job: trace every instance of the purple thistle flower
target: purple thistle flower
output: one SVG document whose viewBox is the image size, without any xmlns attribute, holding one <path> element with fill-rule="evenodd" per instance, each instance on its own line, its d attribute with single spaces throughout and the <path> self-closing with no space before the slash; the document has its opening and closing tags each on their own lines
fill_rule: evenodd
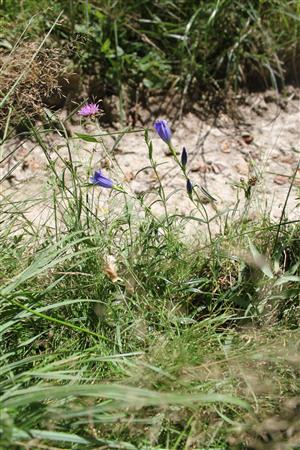
<svg viewBox="0 0 300 450">
<path fill-rule="evenodd" d="M 93 116 L 99 113 L 100 108 L 99 107 L 96 103 L 91 103 L 83 106 L 78 112 L 78 114 L 85 117 L 92 116 Z"/>
<path fill-rule="evenodd" d="M 188 155 L 185 147 L 184 146 L 182 151 L 181 158 L 181 163 L 183 167 L 184 168 L 185 168 L 187 163 L 188 157 Z"/>
<path fill-rule="evenodd" d="M 96 170 L 93 176 L 90 177 L 90 182 L 95 185 L 105 188 L 112 188 L 114 184 L 112 180 L 106 177 L 102 174 L 101 170 Z"/>
<path fill-rule="evenodd" d="M 172 134 L 170 129 L 166 120 L 156 120 L 154 124 L 154 127 L 159 136 L 162 140 L 168 144 L 170 143 Z"/>
</svg>

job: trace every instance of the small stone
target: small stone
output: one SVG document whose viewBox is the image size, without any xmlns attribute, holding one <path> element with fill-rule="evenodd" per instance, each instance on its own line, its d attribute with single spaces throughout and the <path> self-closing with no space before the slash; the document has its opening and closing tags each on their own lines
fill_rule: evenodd
<svg viewBox="0 0 300 450">
<path fill-rule="evenodd" d="M 132 171 L 128 171 L 126 172 L 125 173 L 124 180 L 125 182 L 129 182 L 133 180 L 134 178 L 134 173 Z"/>
<path fill-rule="evenodd" d="M 248 145 L 250 145 L 253 141 L 254 139 L 252 135 L 248 134 L 247 135 L 246 133 L 242 135 L 243 142 Z"/>
<path fill-rule="evenodd" d="M 22 169 L 25 170 L 29 169 L 30 170 L 34 172 L 35 171 L 39 170 L 41 167 L 40 163 L 33 157 L 30 157 L 30 156 L 24 160 L 22 164 Z"/>
<path fill-rule="evenodd" d="M 100 162 L 101 166 L 101 168 L 106 169 L 112 168 L 110 167 L 112 166 L 111 162 L 109 158 L 105 156 L 105 157 L 102 158 Z"/>
<path fill-rule="evenodd" d="M 207 163 L 197 163 L 191 167 L 191 171 L 194 172 L 199 172 L 204 174 L 212 171 L 212 165 Z"/>
<path fill-rule="evenodd" d="M 287 183 L 288 179 L 289 178 L 281 175 L 277 175 L 274 179 L 273 181 L 278 185 L 283 185 Z"/>
<path fill-rule="evenodd" d="M 229 153 L 231 152 L 231 148 L 229 142 L 227 141 L 223 141 L 221 145 L 221 151 L 224 153 Z"/>
<path fill-rule="evenodd" d="M 246 161 L 242 161 L 238 163 L 234 165 L 234 166 L 238 173 L 242 175 L 247 176 L 248 174 L 249 169 L 248 168 L 248 163 L 247 165 Z"/>
<path fill-rule="evenodd" d="M 291 164 L 291 165 L 295 163 L 296 159 L 294 155 L 292 154 L 288 155 L 284 155 L 280 157 L 280 162 L 287 164 Z"/>
</svg>

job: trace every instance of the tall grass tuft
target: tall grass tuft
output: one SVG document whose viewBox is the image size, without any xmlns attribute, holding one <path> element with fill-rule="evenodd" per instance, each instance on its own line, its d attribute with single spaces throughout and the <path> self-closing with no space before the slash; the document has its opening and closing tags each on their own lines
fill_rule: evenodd
<svg viewBox="0 0 300 450">
<path fill-rule="evenodd" d="M 160 450 L 203 448 L 240 449 L 269 447 L 296 448 L 299 431 L 299 271 L 299 222 L 285 222 L 283 212 L 280 222 L 275 223 L 266 215 L 261 222 L 248 220 L 251 209 L 250 183 L 239 186 L 246 199 L 245 208 L 230 221 L 224 212 L 211 214 L 205 203 L 198 201 L 201 194 L 212 205 L 215 197 L 193 181 L 189 169 L 189 154 L 185 149 L 179 157 L 165 122 L 155 129 L 169 148 L 171 161 L 179 170 L 185 192 L 194 212 L 187 216 L 174 213 L 158 170 L 159 160 L 151 139 L 151 130 L 143 129 L 149 158 L 148 169 L 156 179 L 158 187 L 154 192 L 136 195 L 126 183 L 111 149 L 104 146 L 103 135 L 78 134 L 71 137 L 67 130 L 69 116 L 63 121 L 53 114 L 50 128 L 34 123 L 27 115 L 27 133 L 18 135 L 20 142 L 10 140 L 7 115 L 1 144 L 11 143 L 9 148 L 1 146 L 1 164 L 27 139 L 42 152 L 47 162 L 47 198 L 17 198 L 14 191 L 2 187 L 21 161 L 13 165 L 1 179 L 0 206 L 0 448 L 57 449 L 108 448 Z M 151 46 L 176 73 L 175 61 L 187 64 L 175 52 L 172 58 L 155 41 L 158 31 L 168 43 L 180 41 L 183 47 L 196 40 L 190 55 L 190 84 L 196 80 L 199 61 L 194 59 L 203 17 L 207 28 L 233 22 L 239 10 L 241 27 L 254 25 L 249 18 L 259 10 L 262 14 L 271 3 L 257 2 L 253 7 L 225 2 L 206 2 L 190 11 L 185 2 L 179 7 L 174 3 L 149 5 L 147 1 L 134 6 L 144 11 L 141 17 L 130 3 L 70 2 L 65 12 L 72 19 L 67 26 L 75 30 L 79 13 L 86 27 L 94 26 L 96 18 L 106 24 L 122 6 L 127 15 L 113 17 L 114 35 L 119 34 L 113 64 L 120 81 L 128 69 L 122 46 L 130 34 L 137 35 L 144 43 L 141 52 Z M 98 156 L 92 148 L 86 160 L 75 158 L 74 147 L 78 140 L 91 143 L 110 160 L 110 169 L 100 168 Z M 34 205 L 48 212 L 43 221 L 34 220 L 30 214 Z M 25 71 L 18 78 L 2 103 L 2 108 L 19 87 Z M 197 223 L 192 242 L 184 235 L 186 223 Z M 96 108 L 84 108 L 84 121 L 97 120 Z M 110 133 L 120 141 L 125 134 L 136 130 L 123 129 Z M 32 1 L 18 12 L 26 15 L 36 3 Z M 12 18 L 14 2 L 5 3 Z M 160 204 L 160 214 L 152 207 Z M 59 145 L 52 145 L 55 134 Z"/>
<path fill-rule="evenodd" d="M 124 87 L 134 102 L 145 90 L 170 89 L 179 88 L 180 92 L 199 96 L 203 90 L 210 88 L 221 90 L 243 85 L 258 88 L 270 85 L 280 88 L 286 77 L 297 79 L 297 62 L 299 58 L 299 0 L 241 1 L 216 0 L 194 1 L 183 0 L 179 2 L 169 1 L 158 2 L 142 1 L 74 1 L 64 2 L 57 0 L 51 3 L 33 0 L 21 4 L 12 0 L 5 2 L 0 17 L 5 35 L 5 47 L 13 46 L 15 29 L 20 29 L 36 13 L 36 18 L 30 29 L 31 36 L 35 39 L 49 29 L 49 25 L 63 8 L 64 14 L 52 37 L 78 46 L 78 50 L 72 57 L 85 73 L 94 76 L 93 86 L 99 90 L 118 94 L 126 102 Z"/>
<path fill-rule="evenodd" d="M 93 151 L 86 165 L 72 157 L 72 138 L 63 132 L 65 123 L 56 125 L 65 142 L 68 158 L 61 158 L 61 146 L 54 153 L 41 129 L 33 124 L 30 132 L 48 159 L 53 203 L 51 219 L 40 226 L 28 219 L 26 202 L 11 203 L 8 197 L 2 196 L 0 237 L 2 252 L 0 263 L 1 357 L 0 379 L 1 427 L 0 443 L 3 448 L 90 448 L 165 449 L 216 446 L 220 448 L 247 448 L 244 442 L 251 442 L 258 450 L 265 437 L 257 425 L 279 411 L 285 419 L 287 442 L 293 437 L 294 415 L 286 412 L 288 399 L 296 396 L 298 387 L 299 360 L 295 352 L 298 338 L 299 288 L 300 277 L 297 251 L 300 233 L 299 224 L 250 223 L 244 220 L 244 213 L 233 223 L 227 223 L 218 235 L 206 227 L 212 222 L 200 205 L 197 215 L 188 219 L 173 214 L 169 208 L 162 178 L 155 201 L 163 205 L 163 215 L 154 214 L 146 197 L 136 197 L 116 179 L 112 186 L 95 177 L 89 181 L 88 175 L 96 169 Z M 202 238 L 196 246 L 182 239 L 183 220 L 196 220 L 200 227 Z M 179 157 L 169 141 L 174 163 L 180 166 L 183 181 L 189 176 L 189 157 L 186 151 Z M 157 175 L 152 142 L 147 129 L 145 135 L 151 170 Z M 201 188 L 192 183 L 186 194 L 196 204 Z M 99 194 L 108 207 L 114 205 L 108 214 L 98 209 Z M 98 144 L 97 137 L 81 134 L 76 137 Z M 281 437 L 271 435 L 270 442 L 280 442 Z"/>
</svg>

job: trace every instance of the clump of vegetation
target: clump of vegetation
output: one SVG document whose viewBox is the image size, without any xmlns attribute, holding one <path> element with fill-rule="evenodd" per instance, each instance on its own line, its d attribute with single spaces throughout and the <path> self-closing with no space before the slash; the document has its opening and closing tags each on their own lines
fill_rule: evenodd
<svg viewBox="0 0 300 450">
<path fill-rule="evenodd" d="M 285 222 L 284 206 L 279 224 L 267 217 L 250 221 L 252 195 L 256 182 L 253 177 L 237 186 L 245 198 L 245 209 L 231 221 L 215 210 L 213 218 L 209 216 L 206 204 L 216 200 L 204 187 L 195 185 L 189 170 L 190 156 L 184 147 L 180 155 L 173 146 L 171 131 L 166 120 L 155 121 L 155 130 L 168 148 L 171 160 L 179 169 L 193 212 L 189 217 L 174 213 L 168 209 L 168 201 L 148 130 L 144 130 L 149 162 L 145 170 L 150 171 L 158 187 L 150 194 L 135 194 L 127 189 L 113 151 L 127 130 L 114 131 L 115 144 L 110 152 L 103 140 L 103 134 L 67 133 L 69 115 L 63 122 L 53 113 L 50 129 L 28 121 L 28 133 L 47 161 L 47 185 L 51 195 L 51 205 L 40 205 L 48 214 L 43 223 L 30 219 L 31 206 L 41 200 L 19 200 L 4 190 L 0 197 L 0 340 L 0 447 L 4 449 L 18 448 L 169 450 L 209 448 L 230 449 L 297 448 L 299 433 L 299 326 L 300 274 L 299 253 L 300 231 L 299 222 Z M 76 61 L 86 73 L 102 78 L 103 85 L 122 96 L 123 80 L 129 87 L 145 89 L 180 87 L 184 95 L 195 86 L 211 85 L 220 88 L 245 82 L 248 68 L 263 78 L 267 74 L 275 82 L 282 71 L 279 52 L 298 43 L 297 2 L 231 2 L 227 1 L 187 2 L 120 2 L 54 2 L 31 30 L 33 40 L 52 29 L 48 17 L 59 18 L 62 5 L 64 20 L 59 23 L 52 37 L 64 43 L 86 35 L 86 44 Z M 4 131 L 0 149 L 1 163 L 29 138 L 20 134 L 7 153 L 8 125 L 20 118 L 40 115 L 45 97 L 57 89 L 62 68 L 61 53 L 33 43 L 21 43 L 7 55 L 0 73 L 1 89 L 4 95 L 0 108 Z M 6 0 L 1 22 L 7 25 L 17 18 L 15 27 L 19 27 L 46 2 Z M 81 106 L 77 116 L 88 125 L 102 113 L 98 102 Z M 92 143 L 88 159 L 74 157 L 72 150 L 73 139 Z M 195 220 L 199 226 L 193 242 L 186 240 L 184 224 Z M 99 149 L 109 162 L 104 172 L 99 165 Z M 160 203 L 163 214 L 155 214 L 151 206 Z M 19 164 L 19 160 L 0 181 L 0 185 Z M 53 145 L 53 132 L 59 133 L 59 144 Z M 10 33 L 1 44 L 10 47 Z M 213 228 L 214 220 L 218 222 L 218 235 Z"/>
<path fill-rule="evenodd" d="M 0 72 L 0 82 L 2 101 L 2 106 L 0 110 L 0 129 L 4 129 L 4 126 L 8 123 L 15 126 L 25 118 L 41 117 L 46 98 L 54 94 L 58 95 L 60 91 L 60 80 L 63 74 L 63 64 L 62 51 L 57 48 L 38 48 L 38 44 L 31 42 L 24 42 L 7 55 L 2 55 L 2 66 Z"/>
<path fill-rule="evenodd" d="M 100 0 L 81 2 L 56 0 L 51 4 L 34 0 L 22 3 L 11 0 L 5 2 L 2 16 L 3 28 L 7 28 L 5 43 L 12 44 L 16 36 L 11 33 L 11 25 L 20 30 L 36 14 L 29 31 L 35 40 L 44 34 L 61 10 L 63 15 L 53 34 L 53 39 L 73 43 L 85 41 L 84 48 L 80 45 L 74 59 L 84 72 L 96 78 L 99 90 L 119 94 L 126 88 L 136 101 L 137 89 L 141 96 L 144 90 L 178 88 L 186 94 L 200 95 L 203 90 L 212 89 L 221 91 L 225 88 L 243 86 L 260 87 L 272 84 L 280 87 L 286 76 L 298 77 L 296 72 L 292 73 L 299 57 L 299 47 L 300 33 L 298 0 L 242 1 L 237 2 L 212 0 L 171 2 L 133 1 L 104 1 Z"/>
<path fill-rule="evenodd" d="M 261 449 L 264 444 L 289 445 L 297 438 L 297 423 L 292 413 L 299 389 L 299 359 L 295 352 L 299 333 L 299 264 L 297 251 L 300 235 L 299 224 L 273 224 L 265 218 L 263 225 L 243 220 L 229 223 L 216 235 L 212 232 L 204 204 L 196 201 L 201 190 L 189 178 L 189 155 L 185 148 L 179 158 L 173 146 L 171 132 L 166 121 L 160 119 L 155 125 L 158 135 L 163 139 L 186 181 L 187 194 L 199 213 L 194 218 L 202 223 L 202 238 L 197 247 L 182 240 L 183 217 L 173 216 L 168 210 L 163 180 L 159 179 L 151 141 L 146 129 L 145 138 L 149 153 L 149 165 L 159 184 L 156 201 L 163 205 L 165 214 L 159 217 L 153 213 L 146 197 L 134 196 L 93 165 L 94 151 L 86 164 L 61 155 L 62 145 L 50 148 L 44 133 L 34 126 L 31 135 L 39 143 L 48 161 L 53 202 L 53 217 L 40 227 L 26 217 L 30 202 L 11 203 L 4 197 L 1 204 L 0 240 L 3 250 L 0 266 L 1 356 L 3 362 L 0 374 L 1 429 L 0 440 L 2 448 L 20 447 L 93 448 L 156 449 L 193 448 L 216 446 L 222 449 Z M 98 105 L 93 104 L 82 107 L 79 113 L 86 120 L 94 120 L 99 112 Z M 102 139 L 79 133 L 78 138 L 101 146 Z M 100 211 L 98 193 L 108 205 L 114 205 L 109 214 Z M 142 207 L 143 215 L 136 215 L 128 201 Z M 271 424 L 281 422 L 281 433 L 274 432 Z M 70 150 L 71 138 L 65 133 L 65 145 Z M 65 126 L 62 122 L 58 128 L 62 134 Z M 202 189 L 210 201 L 214 201 L 209 193 Z M 93 174 L 87 184 L 87 173 Z"/>
</svg>

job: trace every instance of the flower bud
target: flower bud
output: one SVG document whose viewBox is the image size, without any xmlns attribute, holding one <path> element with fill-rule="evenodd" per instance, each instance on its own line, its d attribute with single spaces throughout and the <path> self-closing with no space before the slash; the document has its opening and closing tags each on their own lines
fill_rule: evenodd
<svg viewBox="0 0 300 450">
<path fill-rule="evenodd" d="M 188 155 L 185 147 L 183 147 L 181 157 L 181 163 L 184 168 L 185 168 L 187 163 L 188 157 Z"/>
<path fill-rule="evenodd" d="M 170 129 L 166 120 L 157 120 L 156 122 L 155 120 L 154 127 L 155 129 L 161 139 L 168 144 L 170 143 L 172 134 Z"/>
<path fill-rule="evenodd" d="M 186 187 L 187 191 L 187 192 L 190 198 L 192 196 L 193 188 L 193 186 L 190 180 L 191 179 L 187 179 Z"/>
</svg>

